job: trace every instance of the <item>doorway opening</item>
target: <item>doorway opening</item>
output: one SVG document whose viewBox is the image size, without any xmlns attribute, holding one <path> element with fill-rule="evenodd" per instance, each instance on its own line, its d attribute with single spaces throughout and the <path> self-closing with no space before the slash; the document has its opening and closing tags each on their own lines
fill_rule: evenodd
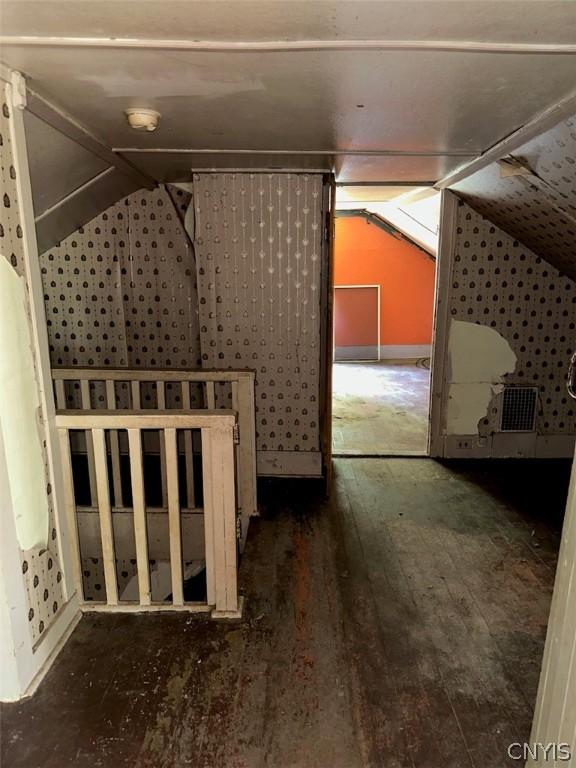
<svg viewBox="0 0 576 768">
<path fill-rule="evenodd" d="M 430 383 L 440 200 L 440 193 L 430 187 L 395 185 L 370 185 L 339 186 L 337 190 L 334 256 L 332 414 L 333 454 L 339 456 L 428 455 L 429 437 Z"/>
</svg>

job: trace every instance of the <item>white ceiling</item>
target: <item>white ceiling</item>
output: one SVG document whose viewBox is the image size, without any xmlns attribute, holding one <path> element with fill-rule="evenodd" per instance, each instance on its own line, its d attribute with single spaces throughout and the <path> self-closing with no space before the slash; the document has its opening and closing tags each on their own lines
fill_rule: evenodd
<svg viewBox="0 0 576 768">
<path fill-rule="evenodd" d="M 25 73 L 31 87 L 61 106 L 114 148 L 211 150 L 215 153 L 125 154 L 129 161 L 161 180 L 186 179 L 193 167 L 284 167 L 335 170 L 339 181 L 437 181 L 570 94 L 576 86 L 574 78 L 576 55 L 564 54 L 392 50 L 196 51 L 180 49 L 61 46 L 63 40 L 40 45 L 5 45 L 0 56 L 10 66 Z M 465 43 L 561 44 L 576 43 L 576 4 L 543 0 L 437 2 L 433 0 L 289 2 L 236 0 L 161 2 L 33 2 L 5 0 L 2 4 L 2 35 L 11 36 L 139 37 L 148 40 L 233 41 L 313 40 L 320 41 L 393 41 L 453 41 Z M 133 106 L 153 107 L 163 113 L 159 129 L 155 134 L 136 134 L 127 127 L 122 111 Z M 295 153 L 264 155 L 226 154 L 222 150 L 264 150 Z"/>
<path fill-rule="evenodd" d="M 27 144 L 34 147 L 34 152 L 29 152 L 29 160 L 35 215 L 39 216 L 62 199 L 108 167 L 107 163 L 84 149 L 27 111 L 25 117 L 25 125 Z"/>
<path fill-rule="evenodd" d="M 377 38 L 416 40 L 462 40 L 530 42 L 574 42 L 574 5 L 563 0 L 422 0 L 276 0 L 112 0 L 2 0 L 3 35 L 46 35 L 97 36 L 231 40 L 245 39 L 262 40 L 290 39 Z"/>
<path fill-rule="evenodd" d="M 374 202 L 388 202 L 396 198 L 410 195 L 422 189 L 414 186 L 383 186 L 379 185 L 363 186 L 348 185 L 338 187 L 336 193 L 336 199 L 337 205 L 343 203 L 354 203 L 358 204 Z"/>
</svg>

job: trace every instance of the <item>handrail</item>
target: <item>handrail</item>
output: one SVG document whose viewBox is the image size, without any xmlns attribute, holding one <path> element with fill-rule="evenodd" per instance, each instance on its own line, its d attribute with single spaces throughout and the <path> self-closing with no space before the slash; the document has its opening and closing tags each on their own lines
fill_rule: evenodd
<svg viewBox="0 0 576 768">
<path fill-rule="evenodd" d="M 255 371 L 247 369 L 222 370 L 214 369 L 180 370 L 176 369 L 133 369 L 112 367 L 103 369 L 91 368 L 66 368 L 53 367 L 52 372 L 53 380 L 74 381 L 90 380 L 99 381 L 111 380 L 118 381 L 139 381 L 154 382 L 158 381 L 175 382 L 187 381 L 194 382 L 201 382 L 205 381 L 229 383 L 242 378 L 255 379 Z"/>
<path fill-rule="evenodd" d="M 76 410 L 70 411 L 60 410 L 56 411 L 55 422 L 55 427 L 72 430 L 111 429 L 163 429 L 167 428 L 182 429 L 200 429 L 204 428 L 219 429 L 232 429 L 236 423 L 236 415 L 234 411 L 222 409 L 214 410 L 179 410 L 172 409 L 151 411 L 147 409 L 135 410 L 103 410 Z"/>
<path fill-rule="evenodd" d="M 236 414 L 229 410 L 133 410 L 90 410 L 56 411 L 55 422 L 60 441 L 66 510 L 72 543 L 72 555 L 76 586 L 83 610 L 125 611 L 170 610 L 212 610 L 212 617 L 238 618 L 241 610 L 237 581 L 237 557 L 234 440 Z M 203 505 L 207 603 L 185 603 L 183 589 L 182 511 L 179 492 L 177 430 L 200 430 L 202 451 Z M 159 430 L 164 450 L 172 603 L 152 603 L 142 444 L 142 430 Z M 95 603 L 84 600 L 78 517 L 74 486 L 70 433 L 76 430 L 85 431 L 92 454 L 95 488 L 92 504 L 98 508 L 106 593 L 106 603 Z M 128 433 L 133 526 L 136 555 L 139 601 L 124 602 L 119 597 L 116 564 L 116 550 L 114 524 L 115 513 L 111 500 L 106 438 L 107 430 L 116 434 L 119 429 Z"/>
</svg>

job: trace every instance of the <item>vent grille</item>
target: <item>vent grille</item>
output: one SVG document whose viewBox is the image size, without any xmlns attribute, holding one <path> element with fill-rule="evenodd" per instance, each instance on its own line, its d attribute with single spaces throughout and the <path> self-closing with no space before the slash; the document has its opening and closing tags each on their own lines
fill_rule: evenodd
<svg viewBox="0 0 576 768">
<path fill-rule="evenodd" d="M 514 387 L 508 387 L 504 390 L 501 421 L 501 431 L 506 432 L 528 432 L 535 430 L 535 421 L 538 392 L 538 388 Z"/>
</svg>

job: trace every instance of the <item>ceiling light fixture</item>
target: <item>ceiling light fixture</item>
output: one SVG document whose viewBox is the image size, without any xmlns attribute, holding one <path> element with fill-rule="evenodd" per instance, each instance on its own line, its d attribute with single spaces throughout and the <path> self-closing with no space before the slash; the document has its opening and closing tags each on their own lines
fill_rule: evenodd
<svg viewBox="0 0 576 768">
<path fill-rule="evenodd" d="M 128 123 L 133 130 L 145 132 L 154 132 L 157 128 L 161 114 L 157 111 L 150 109 L 133 108 L 125 110 Z"/>
</svg>

